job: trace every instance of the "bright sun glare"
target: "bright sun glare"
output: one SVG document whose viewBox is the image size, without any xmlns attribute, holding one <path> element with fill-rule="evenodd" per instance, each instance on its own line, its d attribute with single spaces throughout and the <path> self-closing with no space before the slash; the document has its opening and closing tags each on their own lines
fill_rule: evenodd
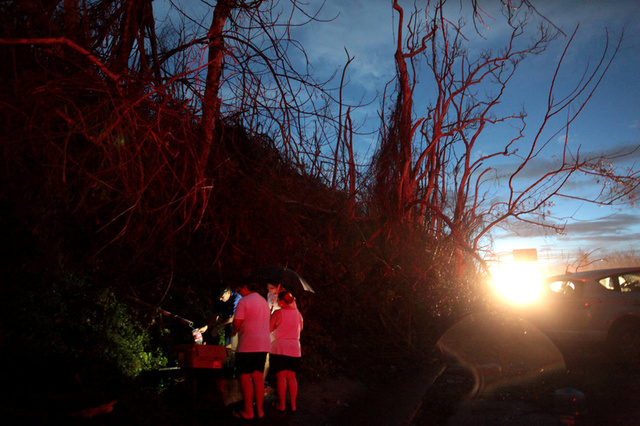
<svg viewBox="0 0 640 426">
<path fill-rule="evenodd" d="M 533 302 L 540 296 L 541 288 L 541 280 L 543 276 L 536 262 L 516 262 L 512 261 L 507 263 L 501 263 L 492 268 L 493 285 L 497 293 L 508 302 L 515 304 L 525 304 Z"/>
</svg>

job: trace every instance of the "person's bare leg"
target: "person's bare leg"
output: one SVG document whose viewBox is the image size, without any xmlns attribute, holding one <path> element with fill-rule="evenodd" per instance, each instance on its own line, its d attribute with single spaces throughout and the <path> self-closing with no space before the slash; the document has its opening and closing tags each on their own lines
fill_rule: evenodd
<svg viewBox="0 0 640 426">
<path fill-rule="evenodd" d="M 277 384 L 278 402 L 276 408 L 281 411 L 284 411 L 286 408 L 286 402 L 287 382 L 287 378 L 286 371 L 279 371 L 276 375 Z"/>
<path fill-rule="evenodd" d="M 270 365 L 269 354 L 267 354 L 267 357 L 265 362 L 264 375 L 265 381 L 266 379 L 269 371 Z"/>
<path fill-rule="evenodd" d="M 244 411 L 240 412 L 241 416 L 246 419 L 250 419 L 254 417 L 253 408 L 253 403 L 254 389 L 255 385 L 251 374 L 240 374 L 239 376 L 241 391 L 244 403 Z"/>
<path fill-rule="evenodd" d="M 264 395 L 265 389 L 263 371 L 256 371 L 251 374 L 251 378 L 253 379 L 253 387 L 256 405 L 257 416 L 261 419 L 264 415 L 264 410 L 263 406 L 264 400 Z"/>
<path fill-rule="evenodd" d="M 297 409 L 296 403 L 298 391 L 298 384 L 296 374 L 294 371 L 286 371 L 287 375 L 287 383 L 290 401 L 291 411 L 295 412 Z"/>
</svg>

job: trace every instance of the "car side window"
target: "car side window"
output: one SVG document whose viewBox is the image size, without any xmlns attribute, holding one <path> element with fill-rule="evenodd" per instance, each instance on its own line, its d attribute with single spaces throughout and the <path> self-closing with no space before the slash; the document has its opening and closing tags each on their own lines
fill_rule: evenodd
<svg viewBox="0 0 640 426">
<path fill-rule="evenodd" d="M 640 291 L 640 274 L 636 273 L 629 274 L 620 275 L 619 280 L 620 288 L 621 292 L 635 292 Z"/>
<path fill-rule="evenodd" d="M 614 291 L 619 291 L 620 287 L 618 283 L 618 277 L 606 277 L 599 280 L 600 285 L 607 289 L 607 290 Z"/>
</svg>

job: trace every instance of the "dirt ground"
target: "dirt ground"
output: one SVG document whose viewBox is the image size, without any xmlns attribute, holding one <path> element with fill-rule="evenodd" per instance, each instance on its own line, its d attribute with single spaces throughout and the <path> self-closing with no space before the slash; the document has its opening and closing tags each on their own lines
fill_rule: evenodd
<svg viewBox="0 0 640 426">
<path fill-rule="evenodd" d="M 301 381 L 298 402 L 298 409 L 296 413 L 280 413 L 269 405 L 277 396 L 273 393 L 267 394 L 265 418 L 259 422 L 264 425 L 294 425 L 323 426 L 353 424 L 407 425 L 412 423 L 418 412 L 424 395 L 443 367 L 437 364 L 426 368 L 366 382 L 345 377 L 326 378 L 318 381 Z M 229 408 L 233 410 L 234 404 L 231 404 L 219 420 L 227 422 L 218 424 L 238 424 L 237 420 L 230 417 Z"/>
<path fill-rule="evenodd" d="M 53 401 L 29 411 L 24 407 L 14 407 L 4 412 L 4 418 L 16 423 L 40 424 L 120 426 L 130 424 L 177 425 L 232 425 L 249 423 L 232 416 L 233 411 L 239 409 L 242 404 L 237 380 L 202 376 L 197 378 L 185 376 L 183 371 L 174 371 L 174 384 L 160 393 L 136 391 L 113 399 L 108 398 L 101 402 L 72 411 L 61 406 L 56 409 Z M 281 413 L 271 406 L 276 397 L 275 391 L 269 386 L 265 395 L 265 418 L 253 421 L 257 425 L 285 425 L 325 426 L 355 424 L 409 425 L 416 414 L 424 394 L 439 372 L 435 367 L 373 380 L 364 381 L 342 376 L 314 379 L 302 378 L 299 382 L 298 410 L 294 413 L 289 412 Z"/>
</svg>

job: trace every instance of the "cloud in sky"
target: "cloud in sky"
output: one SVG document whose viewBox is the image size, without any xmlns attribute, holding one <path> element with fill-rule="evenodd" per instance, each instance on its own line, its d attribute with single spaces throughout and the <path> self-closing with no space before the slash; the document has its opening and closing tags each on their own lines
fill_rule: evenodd
<svg viewBox="0 0 640 426">
<path fill-rule="evenodd" d="M 609 163 L 616 166 L 629 166 L 635 164 L 640 157 L 640 134 L 636 141 L 618 143 L 608 140 L 595 142 L 595 146 L 591 145 L 582 148 L 579 154 L 582 161 L 588 158 L 596 160 L 602 158 L 607 158 Z M 525 168 L 517 175 L 517 179 L 528 181 L 539 177 L 542 173 L 557 169 L 561 163 L 562 158 L 557 152 L 551 151 L 549 155 L 537 157 L 531 161 L 529 166 Z M 500 164 L 501 173 L 499 178 L 504 178 L 509 176 L 521 163 L 517 157 L 510 157 Z M 575 153 L 567 156 L 567 164 L 575 160 Z"/>
<path fill-rule="evenodd" d="M 568 224 L 566 228 L 567 234 L 577 233 L 588 239 L 592 239 L 598 241 L 615 241 L 621 236 L 625 236 L 625 229 L 640 225 L 640 216 L 627 213 L 620 213 L 589 221 L 580 221 Z"/>
<path fill-rule="evenodd" d="M 310 27 L 310 31 L 303 31 L 304 37 L 303 43 L 311 63 L 322 71 L 322 67 L 327 67 L 330 71 L 345 64 L 347 59 L 345 49 L 355 58 L 349 69 L 350 83 L 365 91 L 375 93 L 394 76 L 394 65 L 393 60 L 394 46 L 392 22 L 392 11 L 389 3 L 382 3 L 359 0 L 341 1 L 330 0 L 325 4 L 321 17 L 325 19 L 335 18 L 328 22 L 315 24 Z"/>
<path fill-rule="evenodd" d="M 632 231 L 640 228 L 640 214 L 626 213 L 619 213 L 585 221 L 575 221 L 567 224 L 563 235 L 554 234 L 553 231 L 530 227 L 518 227 L 518 231 L 502 231 L 497 243 L 497 251 L 507 252 L 519 248 L 536 248 L 540 251 L 545 251 L 550 258 L 559 257 L 563 253 L 567 253 L 578 250 L 620 251 L 637 249 L 636 241 L 640 239 L 640 231 Z"/>
<path fill-rule="evenodd" d="M 574 222 L 567 225 L 565 235 L 557 236 L 557 242 L 559 247 L 578 248 L 585 250 L 597 249 L 602 252 L 613 251 L 629 251 L 637 249 L 636 241 L 640 241 L 640 214 L 620 213 L 589 221 Z"/>
</svg>

